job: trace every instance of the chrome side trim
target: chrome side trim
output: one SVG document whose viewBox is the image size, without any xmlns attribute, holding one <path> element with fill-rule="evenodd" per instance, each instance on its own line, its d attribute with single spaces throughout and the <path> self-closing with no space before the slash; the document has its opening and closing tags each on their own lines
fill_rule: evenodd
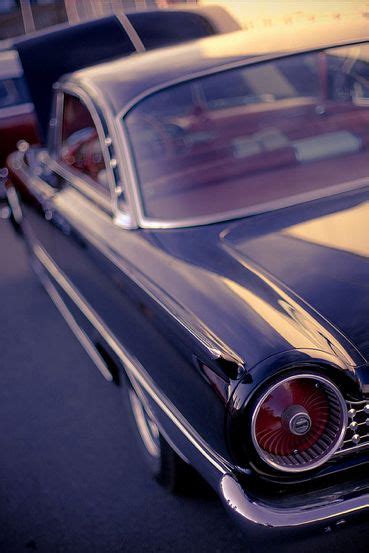
<svg viewBox="0 0 369 553">
<path fill-rule="evenodd" d="M 89 183 L 87 178 L 77 175 L 56 160 L 45 154 L 42 160 L 49 168 L 68 182 L 72 186 L 82 194 L 109 214 L 112 215 L 112 208 L 110 199 L 102 194 Z"/>
<path fill-rule="evenodd" d="M 122 179 L 121 175 L 125 173 L 125 163 L 120 154 L 119 148 L 114 147 L 117 142 L 115 125 L 110 113 L 109 108 L 92 87 L 87 91 L 72 82 L 58 82 L 54 86 L 58 98 L 66 92 L 79 98 L 86 106 L 90 112 L 96 127 L 108 174 L 110 193 L 110 205 L 115 221 L 119 222 L 119 226 L 127 229 L 138 228 L 132 215 L 132 205 L 129 200 L 130 196 L 126 182 L 122 183 Z M 62 115 L 62 101 L 60 97 L 56 104 L 55 126 L 61 128 L 60 123 Z M 54 145 L 51 144 L 50 152 L 56 152 L 60 141 L 60 130 L 54 129 Z M 54 155 L 50 158 L 56 161 Z M 94 101 L 98 98 L 98 104 Z M 92 188 L 87 183 L 87 187 Z"/>
<path fill-rule="evenodd" d="M 107 134 L 104 129 L 102 119 L 99 115 L 90 97 L 84 90 L 72 85 L 64 83 L 57 87 L 57 94 L 68 94 L 74 96 L 79 99 L 82 104 L 87 108 L 92 118 L 97 131 L 101 150 L 102 151 L 108 178 L 110 194 L 110 208 L 112 212 L 114 208 L 113 203 L 113 199 L 115 191 L 115 182 L 111 164 L 111 158 L 109 150 L 106 143 Z M 54 159 L 55 162 L 74 178 L 76 178 L 75 174 L 56 160 Z M 86 178 L 86 184 L 85 189 L 90 188 L 96 193 L 96 186 L 94 190 L 93 181 L 89 184 Z M 56 132 L 56 138 L 60 147 L 61 124 L 58 132 Z M 81 174 L 81 179 L 77 180 L 84 180 L 83 174 Z M 98 196 L 103 196 L 103 194 L 98 193 Z M 58 116 L 62 117 L 61 111 Z M 59 101 L 63 104 L 63 100 Z M 62 111 L 62 107 L 58 108 Z"/>
<path fill-rule="evenodd" d="M 212 66 L 207 68 L 191 72 L 186 75 L 165 81 L 150 87 L 138 94 L 123 106 L 121 110 L 118 112 L 117 119 L 121 119 L 125 117 L 130 110 L 142 100 L 155 93 L 169 88 L 173 86 L 194 80 L 203 77 L 220 73 L 226 71 L 272 61 L 302 54 L 318 52 L 336 48 L 343 46 L 353 46 L 368 43 L 368 39 L 359 38 L 361 39 L 338 40 L 328 44 L 324 43 L 312 48 L 304 49 L 298 48 L 287 51 L 283 51 L 271 54 L 266 53 L 264 54 L 245 56 L 241 59 L 220 63 L 216 66 Z"/>
<path fill-rule="evenodd" d="M 145 216 L 143 204 L 140 192 L 140 185 L 128 136 L 125 120 L 130 111 L 143 100 L 158 92 L 166 90 L 177 85 L 195 80 L 199 78 L 220 73 L 240 67 L 245 67 L 305 53 L 304 49 L 291 52 L 286 52 L 270 55 L 266 54 L 261 56 L 221 65 L 197 72 L 153 86 L 140 94 L 123 107 L 115 118 L 115 124 L 121 145 L 125 152 L 128 166 L 129 180 L 132 191 L 133 203 L 138 226 L 142 228 L 153 229 L 183 228 L 210 224 L 268 212 L 335 195 L 369 183 L 367 178 L 358 179 L 334 186 L 322 188 L 318 190 L 299 194 L 280 200 L 274 200 L 254 207 L 241 209 L 209 215 L 179 220 L 155 219 Z M 346 45 L 345 40 L 336 43 L 309 50 L 311 53 Z M 349 44 L 365 44 L 367 40 L 352 40 Z"/>
<path fill-rule="evenodd" d="M 25 162 L 24 157 L 26 152 L 13 152 L 8 159 L 8 163 L 9 167 L 22 181 L 27 183 L 27 186 L 35 195 L 39 195 L 40 191 L 44 195 L 45 199 L 50 199 L 56 194 L 56 190 L 49 185 L 43 180 L 32 172 L 29 166 Z"/>
<path fill-rule="evenodd" d="M 111 332 L 93 309 L 62 272 L 41 246 L 37 244 L 32 247 L 34 254 L 43 267 L 47 272 L 57 283 L 74 303 L 85 317 L 101 336 L 121 361 L 129 378 L 136 380 L 139 384 L 157 405 L 184 435 L 193 446 L 223 475 L 227 474 L 230 468 L 226 460 L 213 451 L 197 432 L 170 401 L 156 386 L 153 381 L 144 368 L 135 357 L 128 353 L 126 349 L 121 345 L 116 337 Z"/>
<path fill-rule="evenodd" d="M 163 220 L 147 218 L 144 214 L 142 203 L 139 192 L 139 184 L 134 185 L 134 194 L 137 203 L 136 208 L 138 215 L 137 217 L 140 228 L 151 229 L 166 229 L 185 228 L 223 222 L 234 219 L 242 218 L 279 210 L 315 200 L 327 198 L 333 196 L 359 188 L 369 187 L 369 179 L 365 177 L 360 179 L 350 181 L 333 186 L 322 188 L 318 190 L 294 195 L 282 200 L 276 200 L 260 204 L 255 207 L 240 209 L 228 212 L 205 216 L 189 218 L 184 220 Z M 131 169 L 132 177 L 136 180 L 134 167 Z"/>
<path fill-rule="evenodd" d="M 63 301 L 61 297 L 49 279 L 43 279 L 43 285 L 54 304 L 77 339 L 95 365 L 107 381 L 112 382 L 113 378 L 95 347 L 83 330 L 81 329 Z"/>
<path fill-rule="evenodd" d="M 107 247 L 90 232 L 88 239 L 95 247 L 117 267 L 125 273 L 134 282 L 165 311 L 173 315 L 176 321 L 202 345 L 207 351 L 210 356 L 215 359 L 224 358 L 232 361 L 240 367 L 244 367 L 246 363 L 244 359 L 229 346 L 223 342 L 206 326 L 195 315 L 190 312 L 193 320 L 191 325 L 188 321 L 188 316 L 189 312 L 184 309 L 177 303 L 173 297 L 167 295 L 165 303 L 159 300 L 159 290 L 157 286 L 153 284 L 141 273 L 139 277 L 134 274 L 135 269 L 128 262 L 124 263 L 121 259 L 116 256 L 111 249 Z"/>
</svg>

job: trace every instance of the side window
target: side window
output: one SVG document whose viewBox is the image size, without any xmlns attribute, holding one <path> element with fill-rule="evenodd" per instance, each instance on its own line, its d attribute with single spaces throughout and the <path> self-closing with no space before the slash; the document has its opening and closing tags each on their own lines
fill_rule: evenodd
<svg viewBox="0 0 369 553">
<path fill-rule="evenodd" d="M 109 185 L 107 177 L 107 172 L 102 150 L 97 130 L 92 117 L 88 109 L 75 95 L 64 94 L 63 116 L 60 159 L 74 171 L 86 176 L 92 180 L 98 190 L 106 195 L 110 195 Z"/>
</svg>

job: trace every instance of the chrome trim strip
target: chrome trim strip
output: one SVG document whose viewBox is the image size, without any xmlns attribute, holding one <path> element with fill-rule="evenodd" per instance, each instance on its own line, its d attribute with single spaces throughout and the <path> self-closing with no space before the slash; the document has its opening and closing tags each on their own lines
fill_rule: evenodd
<svg viewBox="0 0 369 553">
<path fill-rule="evenodd" d="M 136 204 L 134 196 L 134 190 L 131 165 L 132 165 L 129 149 L 126 148 L 126 144 L 122 132 L 121 125 L 116 125 L 116 122 L 111 112 L 110 106 L 94 87 L 93 82 L 88 82 L 85 86 L 89 93 L 99 104 L 105 116 L 113 144 L 116 144 L 115 155 L 118 161 L 119 177 L 119 182 L 116 183 L 116 193 L 113 199 L 115 202 L 115 215 L 114 222 L 119 226 L 126 229 L 134 229 L 138 228 L 138 224 Z M 124 192 L 124 200 L 122 203 L 122 189 Z M 123 210 L 121 207 L 123 202 Z"/>
<path fill-rule="evenodd" d="M 43 180 L 32 172 L 29 166 L 25 162 L 24 157 L 26 152 L 14 152 L 8 159 L 8 163 L 9 167 L 22 181 L 27 183 L 27 187 L 37 196 L 40 192 L 44 195 L 46 199 L 50 199 L 56 194 L 56 190 L 49 185 Z"/>
<path fill-rule="evenodd" d="M 140 190 L 137 173 L 134 164 L 127 131 L 124 123 L 122 120 L 119 124 L 117 121 L 117 132 L 116 134 L 117 138 L 118 150 L 122 164 L 125 168 L 128 195 L 132 211 L 139 227 L 145 228 L 143 224 L 142 224 L 143 210 L 142 202 L 139 190 Z M 119 205 L 118 208 L 119 213 Z"/>
<path fill-rule="evenodd" d="M 95 365 L 107 381 L 112 382 L 113 380 L 112 376 L 96 349 L 94 345 L 83 330 L 81 329 L 55 288 L 49 279 L 43 279 L 43 285 L 54 304 L 77 339 Z"/>
<path fill-rule="evenodd" d="M 97 111 L 95 106 L 90 97 L 84 90 L 68 83 L 63 83 L 58 88 L 57 94 L 68 94 L 74 96 L 79 99 L 82 104 L 87 108 L 92 118 L 97 131 L 101 150 L 102 151 L 108 178 L 110 194 L 110 209 L 112 213 L 114 209 L 113 198 L 115 194 L 115 181 L 111 163 L 111 158 L 109 150 L 106 143 L 107 134 L 104 130 L 102 120 Z M 54 157 L 53 160 L 75 179 L 78 178 L 74 173 L 64 166 Z M 91 183 L 88 182 L 86 177 L 86 185 L 83 189 L 92 188 L 92 191 L 103 197 L 103 194 L 96 191 Z M 60 141 L 62 127 L 60 124 L 59 133 L 57 133 L 57 140 Z M 80 180 L 84 183 L 84 175 L 82 174 Z M 63 100 L 59 101 L 63 104 Z M 59 116 L 62 116 L 59 111 Z"/>
<path fill-rule="evenodd" d="M 137 359 L 128 353 L 121 345 L 116 337 L 111 332 L 93 309 L 62 272 L 41 246 L 37 244 L 33 246 L 33 253 L 44 268 L 55 280 L 58 284 L 102 337 L 118 357 L 121 361 L 129 377 L 135 379 L 155 402 L 158 406 L 187 438 L 191 443 L 222 475 L 226 474 L 230 468 L 227 462 L 208 446 L 197 432 L 181 414 L 165 395 L 160 392 L 144 368 Z"/>
<path fill-rule="evenodd" d="M 126 105 L 122 109 L 115 118 L 115 122 L 120 142 L 127 154 L 129 177 L 138 226 L 142 228 L 153 229 L 183 228 L 210 224 L 259 214 L 293 206 L 310 201 L 327 197 L 341 193 L 359 186 L 364 182 L 369 185 L 369 179 L 359 179 L 309 192 L 297 194 L 286 199 L 267 202 L 254 207 L 241 209 L 204 216 L 188 218 L 184 220 L 156 219 L 146 217 L 140 192 L 140 185 L 132 154 L 130 150 L 130 144 L 125 119 L 131 109 L 135 107 L 139 102 L 156 93 L 170 88 L 174 86 L 200 78 L 234 69 L 240 67 L 245 67 L 305 53 L 305 49 L 291 52 L 261 56 L 222 65 L 194 73 L 153 86 L 137 96 Z M 349 44 L 364 44 L 368 41 L 362 40 L 353 40 L 348 43 L 344 41 L 310 50 L 310 52 L 316 52 Z"/>
<path fill-rule="evenodd" d="M 117 267 L 125 273 L 134 282 L 163 309 L 168 313 L 174 316 L 176 321 L 202 345 L 214 359 L 225 358 L 232 361 L 240 367 L 245 367 L 245 360 L 230 347 L 215 336 L 210 329 L 203 324 L 196 316 L 191 313 L 189 314 L 196 320 L 197 326 L 189 324 L 186 319 L 188 312 L 179 305 L 172 296 L 167 296 L 166 304 L 158 299 L 157 287 L 147 280 L 142 274 L 138 277 L 133 274 L 133 269 L 131 265 L 123 262 L 107 247 L 106 247 L 91 234 L 88 234 L 88 240 Z"/>
<path fill-rule="evenodd" d="M 59 163 L 56 159 L 50 158 L 46 152 L 44 153 L 42 161 L 51 169 L 56 173 L 63 178 L 78 191 L 109 214 L 112 215 L 112 210 L 111 201 L 98 190 L 97 187 L 95 188 L 89 183 L 87 178 L 75 174 L 65 166 Z"/>
<path fill-rule="evenodd" d="M 125 174 L 125 163 L 119 148 L 114 148 L 114 142 L 117 143 L 117 132 L 109 108 L 95 90 L 91 86 L 88 92 L 72 82 L 59 82 L 54 85 L 54 89 L 61 94 L 68 93 L 80 98 L 92 115 L 99 137 L 101 147 L 103 152 L 105 164 L 107 169 L 109 181 L 111 210 L 118 225 L 127 229 L 137 228 L 135 221 L 132 217 L 132 205 L 129 199 L 130 197 L 126 183 L 122 184 L 121 174 Z M 56 117 L 56 125 L 60 125 L 61 111 L 60 105 Z M 122 201 L 122 193 L 127 197 L 128 201 Z M 55 133 L 55 139 L 58 140 L 57 133 Z M 110 155 L 114 151 L 114 158 Z M 117 163 L 113 164 L 114 159 Z M 58 104 L 62 103 L 60 99 Z"/>
<path fill-rule="evenodd" d="M 246 208 L 228 212 L 220 213 L 213 215 L 190 218 L 183 220 L 162 220 L 147 218 L 144 214 L 139 193 L 135 192 L 138 204 L 138 220 L 140 228 L 153 229 L 167 229 L 184 228 L 211 224 L 225 222 L 229 220 L 242 218 L 279 210 L 315 200 L 327 198 L 333 196 L 359 188 L 363 188 L 369 185 L 369 178 L 363 178 L 351 181 L 309 192 L 297 194 L 281 200 L 276 200 L 264 203 L 252 208 Z M 140 184 L 136 184 L 133 189 L 138 189 Z"/>
<path fill-rule="evenodd" d="M 314 48 L 302 49 L 298 49 L 285 52 L 281 52 L 270 54 L 266 53 L 257 55 L 245 56 L 240 60 L 228 62 L 220 63 L 216 66 L 209 67 L 205 69 L 199 70 L 181 77 L 162 82 L 149 88 L 137 95 L 131 100 L 118 112 L 117 119 L 121 119 L 125 117 L 130 110 L 142 100 L 155 93 L 164 90 L 173 86 L 194 80 L 203 77 L 216 74 L 230 70 L 266 62 L 271 62 L 275 60 L 303 54 L 318 52 L 336 48 L 343 46 L 348 46 L 364 44 L 368 43 L 369 38 L 363 39 L 364 38 L 357 39 L 343 40 L 328 44 L 321 44 Z"/>
</svg>

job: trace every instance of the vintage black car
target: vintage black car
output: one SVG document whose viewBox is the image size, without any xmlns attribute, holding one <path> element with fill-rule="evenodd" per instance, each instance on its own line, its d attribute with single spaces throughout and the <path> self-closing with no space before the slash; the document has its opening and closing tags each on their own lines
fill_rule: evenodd
<svg viewBox="0 0 369 553">
<path fill-rule="evenodd" d="M 368 287 L 369 171 L 369 49 L 365 28 L 319 34 L 307 31 L 270 34 L 257 41 L 252 33 L 237 33 L 139 54 L 72 73 L 57 82 L 47 148 L 29 148 L 24 144 L 9 159 L 8 195 L 14 227 L 24 236 L 35 268 L 55 305 L 105 378 L 123 382 L 138 431 L 155 477 L 175 490 L 192 467 L 208 481 L 249 536 L 332 530 L 367 512 L 369 501 L 369 291 Z"/>
</svg>

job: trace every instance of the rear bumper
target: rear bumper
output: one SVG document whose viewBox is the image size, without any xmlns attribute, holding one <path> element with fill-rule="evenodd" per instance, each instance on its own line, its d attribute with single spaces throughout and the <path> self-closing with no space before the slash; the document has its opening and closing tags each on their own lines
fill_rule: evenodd
<svg viewBox="0 0 369 553">
<path fill-rule="evenodd" d="M 227 510 L 246 533 L 255 539 L 269 539 L 273 537 L 280 539 L 284 537 L 290 539 L 330 532 L 335 529 L 347 527 L 349 523 L 358 523 L 369 516 L 369 483 L 341 493 L 337 491 L 317 498 L 313 503 L 304 502 L 304 495 L 302 495 L 300 503 L 286 506 L 276 500 L 271 504 L 251 496 L 232 475 L 227 474 L 221 479 L 220 494 Z"/>
</svg>

